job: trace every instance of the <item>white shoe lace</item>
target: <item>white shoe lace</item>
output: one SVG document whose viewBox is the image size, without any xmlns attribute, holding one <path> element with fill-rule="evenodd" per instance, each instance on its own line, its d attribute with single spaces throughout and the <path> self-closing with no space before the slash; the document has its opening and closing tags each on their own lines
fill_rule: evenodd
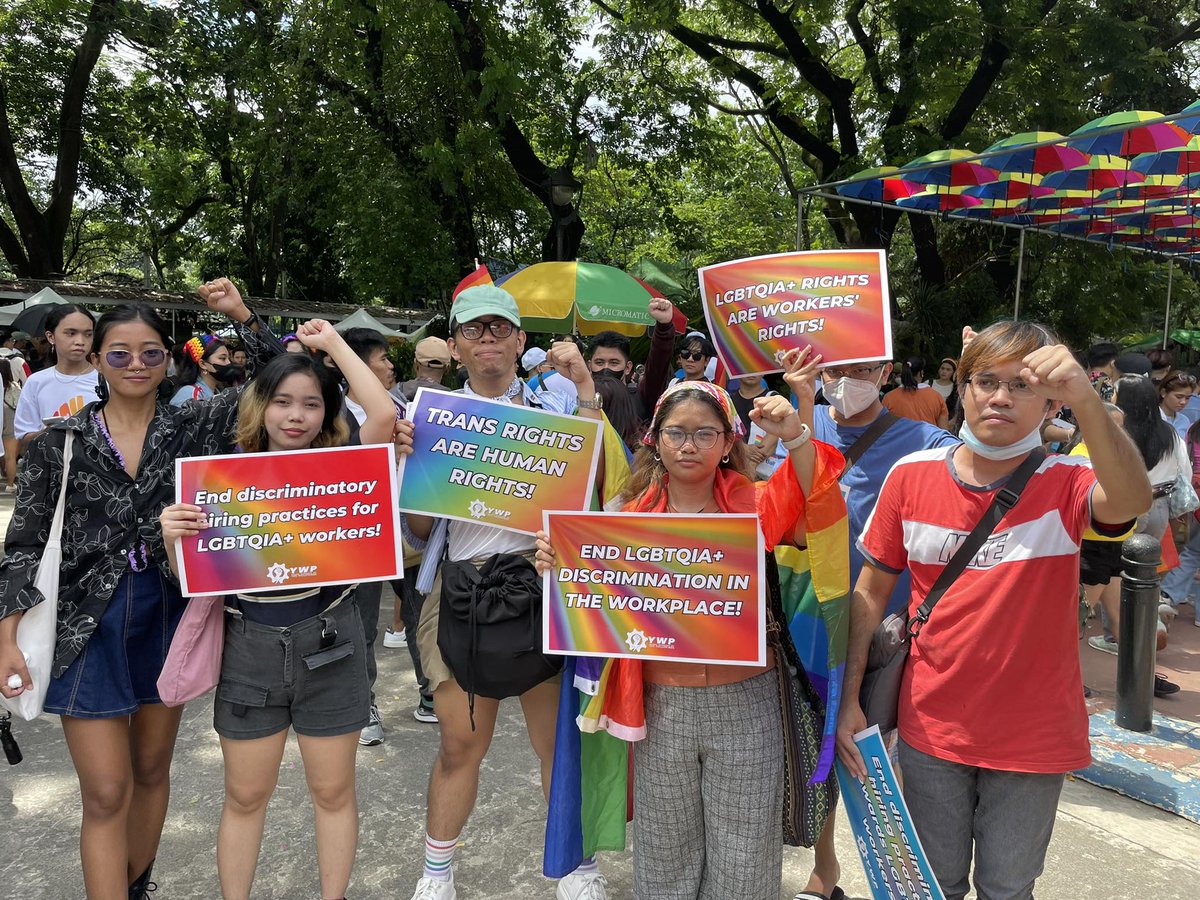
<svg viewBox="0 0 1200 900">
<path fill-rule="evenodd" d="M 608 896 L 606 891 L 607 881 L 603 874 L 598 873 L 575 876 L 582 882 L 582 893 L 577 895 L 578 900 L 608 900 Z"/>
<path fill-rule="evenodd" d="M 447 882 L 427 877 L 422 877 L 418 883 L 416 890 L 411 900 L 439 900 L 443 895 L 443 887 Z"/>
</svg>

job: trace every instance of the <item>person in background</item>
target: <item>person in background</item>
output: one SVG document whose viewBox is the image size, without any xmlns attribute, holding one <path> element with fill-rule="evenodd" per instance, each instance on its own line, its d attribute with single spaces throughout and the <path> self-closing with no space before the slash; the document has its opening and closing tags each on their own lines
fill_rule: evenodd
<svg viewBox="0 0 1200 900">
<path fill-rule="evenodd" d="M 1200 628 L 1200 602 L 1192 593 L 1195 589 L 1195 576 L 1200 567 L 1200 521 L 1188 515 L 1189 535 L 1186 545 L 1179 553 L 1179 565 L 1162 576 L 1161 599 L 1177 612 L 1180 603 L 1193 602 L 1195 624 Z M 1192 463 L 1192 481 L 1194 489 L 1200 482 L 1200 420 L 1190 426 L 1186 439 L 1188 454 Z"/>
<path fill-rule="evenodd" d="M 359 745 L 374 746 L 384 741 L 384 730 L 374 691 L 377 674 L 375 643 L 378 632 L 383 582 L 369 582 L 356 586 L 354 593 L 365 636 L 367 678 L 370 692 L 369 722 L 360 732 Z M 350 328 L 341 336 L 350 350 L 368 369 L 393 402 L 393 414 L 395 419 L 402 418 L 404 406 L 391 392 L 396 383 L 393 365 L 388 355 L 389 349 L 388 341 L 382 334 L 369 328 Z M 364 384 L 351 381 L 339 367 L 347 388 L 343 398 L 345 408 L 353 418 L 355 426 L 349 438 L 351 444 L 358 443 L 358 432 L 369 417 L 362 393 Z M 377 395 L 373 384 L 367 383 L 370 398 Z"/>
<path fill-rule="evenodd" d="M 671 385 L 684 381 L 709 381 L 710 377 L 707 373 L 708 366 L 715 361 L 716 351 L 709 339 L 698 332 L 692 332 L 685 336 L 680 345 L 678 356 L 682 374 L 671 381 Z"/>
<path fill-rule="evenodd" d="M 1185 442 L 1163 417 L 1157 403 L 1158 392 L 1150 379 L 1140 376 L 1124 376 L 1117 382 L 1114 403 L 1123 413 L 1123 427 L 1140 453 L 1141 466 L 1135 472 L 1148 471 L 1148 480 L 1155 490 L 1152 504 L 1147 512 L 1139 516 L 1135 531 L 1161 541 L 1170 524 L 1170 492 L 1179 477 L 1191 479 L 1192 468 Z M 1092 648 L 1116 655 L 1120 636 L 1119 603 L 1110 597 L 1110 605 L 1105 605 L 1101 596 L 1105 633 L 1089 638 L 1088 643 Z M 1165 647 L 1169 623 L 1175 616 L 1175 608 L 1169 603 L 1159 603 L 1158 648 Z M 1160 675 L 1155 676 L 1154 691 L 1156 696 L 1167 696 L 1179 691 L 1179 686 Z M 1095 446 L 1088 441 L 1090 452 L 1094 458 Z"/>
<path fill-rule="evenodd" d="M 521 365 L 529 376 L 527 383 L 534 394 L 540 397 L 549 392 L 560 394 L 567 402 L 575 398 L 575 386 L 571 381 L 555 371 L 554 366 L 547 361 L 547 353 L 543 348 L 533 347 L 525 351 L 521 358 Z"/>
<path fill-rule="evenodd" d="M 607 369 L 627 385 L 635 403 L 635 412 L 642 426 L 647 425 L 656 403 L 671 378 L 670 365 L 675 343 L 674 306 L 664 297 L 653 297 L 648 303 L 647 309 L 655 324 L 650 333 L 650 347 L 645 363 L 634 366 L 631 355 L 629 338 L 615 331 L 604 331 L 597 334 L 590 341 L 588 351 L 588 363 L 594 374 Z"/>
<path fill-rule="evenodd" d="M 945 402 L 949 419 L 953 420 L 957 412 L 959 401 L 955 376 L 957 369 L 957 360 L 948 357 L 942 359 L 938 369 L 937 377 L 929 381 L 929 386 L 941 396 Z"/>
<path fill-rule="evenodd" d="M 14 434 L 23 449 L 50 422 L 63 419 L 76 413 L 88 403 L 97 399 L 97 372 L 90 359 L 95 319 L 89 311 L 75 304 L 62 304 L 51 310 L 45 320 L 48 347 L 49 367 L 34 372 L 22 389 L 14 419 Z"/>
<path fill-rule="evenodd" d="M 251 894 L 268 804 L 275 790 L 289 731 L 295 730 L 314 813 L 314 829 L 322 898 L 344 898 L 351 876 L 358 839 L 358 810 L 355 788 L 356 740 L 368 721 L 370 701 L 364 632 L 353 583 L 228 594 L 224 599 L 226 613 L 220 678 L 214 702 L 213 727 L 218 732 L 224 764 L 225 795 L 217 841 L 217 868 L 224 900 L 248 900 Z M 239 397 L 235 438 L 246 453 L 276 453 L 346 445 L 350 433 L 341 412 L 342 394 L 336 379 L 312 357 L 281 354 L 266 365 Z M 395 425 L 395 405 L 377 377 L 327 320 L 311 320 L 298 328 L 301 342 L 330 356 L 367 413 L 358 433 L 362 444 L 390 443 Z M 205 510 L 192 504 L 173 504 L 160 514 L 161 530 L 172 570 L 178 575 L 176 545 L 181 538 L 198 534 L 207 526 Z"/>
<path fill-rule="evenodd" d="M 1151 364 L 1150 376 L 1155 385 L 1159 383 L 1174 369 L 1174 352 L 1165 348 L 1154 348 L 1145 353 Z"/>
<path fill-rule="evenodd" d="M 308 353 L 309 351 L 294 333 L 289 333 L 281 338 L 280 341 L 286 352 L 293 353 Z"/>
<path fill-rule="evenodd" d="M 171 399 L 171 405 L 178 407 L 191 400 L 208 401 L 219 391 L 244 381 L 245 368 L 233 364 L 228 346 L 218 338 L 207 334 L 194 337 L 185 342 L 179 371 L 175 382 L 180 386 Z"/>
<path fill-rule="evenodd" d="M 1115 362 L 1120 353 L 1118 345 L 1111 342 L 1101 342 L 1091 346 L 1087 352 L 1086 357 L 1089 379 L 1102 401 L 1111 402 L 1115 389 L 1115 383 L 1121 373 L 1116 370 Z"/>
<path fill-rule="evenodd" d="M 247 362 L 247 351 L 242 346 L 238 346 L 231 349 L 231 360 L 234 365 L 245 369 Z"/>
<path fill-rule="evenodd" d="M 21 388 L 4 354 L 13 352 L 0 349 L 0 377 L 3 393 L 0 413 L 3 417 L 1 430 L 3 445 L 3 464 L 5 480 L 4 492 L 15 492 L 19 446 L 13 431 L 13 422 Z"/>
<path fill-rule="evenodd" d="M 419 388 L 423 387 L 434 390 L 450 390 L 444 383 L 451 359 L 449 349 L 444 339 L 431 336 L 420 340 L 414 349 L 414 377 L 402 383 L 398 388 L 405 401 L 411 401 Z"/>
<path fill-rule="evenodd" d="M 605 416 L 623 441 L 631 458 L 640 443 L 645 426 L 637 414 L 635 404 L 635 396 L 609 369 L 593 373 L 596 389 L 601 396 Z"/>
<path fill-rule="evenodd" d="M 778 442 L 774 437 L 755 427 L 748 414 L 754 407 L 756 397 L 774 396 L 776 392 L 768 391 L 765 380 L 760 375 L 738 378 L 736 389 L 729 394 L 744 428 L 744 439 L 747 443 L 748 454 L 755 470 L 757 478 L 769 477 L 772 466 L 768 466 L 760 472 L 759 468 L 776 454 Z"/>
<path fill-rule="evenodd" d="M 1118 534 L 1151 505 L 1151 487 L 1139 464 L 1137 448 L 1110 417 L 1072 353 L 1039 324 L 1023 321 L 996 324 L 976 334 L 961 356 L 958 370 L 964 417 L 958 446 L 910 454 L 891 468 L 859 543 L 867 560 L 853 590 L 848 651 L 837 733 L 838 754 L 854 779 L 868 775 L 853 736 L 868 726 L 858 698 L 872 638 L 883 617 L 901 570 L 912 570 L 911 617 L 942 573 L 956 539 L 971 532 L 1011 476 L 1040 447 L 1040 423 L 1065 403 L 1072 407 L 1092 462 L 1056 454 L 1041 459 L 1016 505 L 1001 519 L 981 558 L 954 581 L 909 647 L 899 697 L 899 754 L 904 796 L 931 868 L 947 900 L 963 900 L 974 882 L 977 897 L 1028 900 L 1043 869 L 1066 774 L 1090 764 L 1088 725 L 1077 646 L 1079 543 L 1086 527 Z"/>
<path fill-rule="evenodd" d="M 1179 435 L 1185 442 L 1191 421 L 1183 412 L 1191 397 L 1196 386 L 1196 378 L 1183 372 L 1176 371 L 1169 373 L 1157 382 L 1160 413 L 1162 417 Z"/>
<path fill-rule="evenodd" d="M 922 383 L 925 364 L 923 358 L 916 356 L 905 359 L 901 372 L 901 387 L 888 393 L 883 400 L 884 406 L 895 415 L 928 423 L 944 429 L 948 426 L 948 413 L 947 404 L 939 392 L 930 389 Z"/>
</svg>

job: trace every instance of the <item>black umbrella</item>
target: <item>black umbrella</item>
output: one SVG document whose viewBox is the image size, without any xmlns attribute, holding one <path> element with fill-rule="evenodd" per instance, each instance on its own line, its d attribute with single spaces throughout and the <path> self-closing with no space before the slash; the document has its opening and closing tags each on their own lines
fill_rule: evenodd
<svg viewBox="0 0 1200 900">
<path fill-rule="evenodd" d="M 13 331 L 23 331 L 34 337 L 40 337 L 44 335 L 46 319 L 50 312 L 65 304 L 40 304 L 29 307 L 19 313 L 9 327 Z"/>
</svg>

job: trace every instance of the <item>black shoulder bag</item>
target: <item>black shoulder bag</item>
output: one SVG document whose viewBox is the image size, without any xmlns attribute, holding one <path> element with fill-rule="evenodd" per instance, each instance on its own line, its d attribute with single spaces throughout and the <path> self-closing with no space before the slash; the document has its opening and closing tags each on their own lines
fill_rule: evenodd
<svg viewBox="0 0 1200 900">
<path fill-rule="evenodd" d="M 883 733 L 896 728 L 901 681 L 911 647 L 936 604 L 979 551 L 1005 514 L 1014 507 L 1029 480 L 1045 458 L 1045 452 L 1037 448 L 1016 469 L 1006 485 L 998 490 L 990 506 L 944 568 L 912 620 L 908 616 L 907 608 L 886 618 L 873 634 L 859 697 L 868 725 L 878 725 Z"/>
</svg>

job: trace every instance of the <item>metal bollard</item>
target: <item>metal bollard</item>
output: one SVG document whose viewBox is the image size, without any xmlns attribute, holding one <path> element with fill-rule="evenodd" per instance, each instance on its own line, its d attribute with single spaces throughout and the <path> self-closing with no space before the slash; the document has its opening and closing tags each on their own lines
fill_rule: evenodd
<svg viewBox="0 0 1200 900">
<path fill-rule="evenodd" d="M 1160 542 L 1147 535 L 1132 535 L 1123 543 L 1116 694 L 1116 724 L 1128 730 L 1148 733 L 1152 728 L 1157 623 L 1158 619 Z"/>
</svg>

